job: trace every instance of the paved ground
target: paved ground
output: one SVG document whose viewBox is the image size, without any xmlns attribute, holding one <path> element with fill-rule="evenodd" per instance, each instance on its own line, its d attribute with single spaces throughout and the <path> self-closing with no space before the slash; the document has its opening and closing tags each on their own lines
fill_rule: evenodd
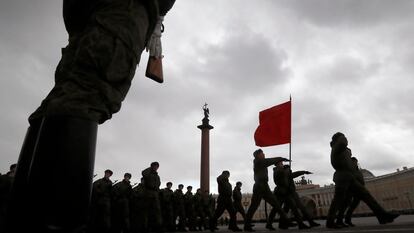
<svg viewBox="0 0 414 233">
<path fill-rule="evenodd" d="M 402 215 L 396 219 L 393 223 L 382 225 L 379 224 L 375 217 L 369 217 L 353 218 L 353 223 L 357 226 L 348 228 L 336 229 L 329 229 L 325 227 L 325 220 L 316 221 L 323 226 L 314 228 L 307 230 L 298 230 L 297 228 L 293 228 L 288 230 L 282 230 L 278 229 L 275 231 L 270 231 L 266 229 L 264 224 L 260 223 L 256 223 L 254 228 L 257 233 L 281 232 L 292 233 L 314 232 L 333 233 L 346 233 L 350 232 L 373 233 L 414 233 L 414 215 Z M 219 227 L 220 229 L 216 233 L 225 232 L 231 232 L 225 227 Z M 274 226 L 277 227 L 277 223 L 274 223 Z M 240 223 L 238 227 L 243 227 Z"/>
</svg>

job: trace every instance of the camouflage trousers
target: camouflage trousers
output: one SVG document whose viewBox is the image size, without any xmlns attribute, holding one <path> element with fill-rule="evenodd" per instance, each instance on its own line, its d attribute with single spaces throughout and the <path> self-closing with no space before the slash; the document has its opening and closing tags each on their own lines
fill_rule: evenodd
<svg viewBox="0 0 414 233">
<path fill-rule="evenodd" d="M 55 71 L 55 84 L 52 90 L 42 102 L 40 107 L 28 118 L 30 122 L 36 119 L 46 116 L 54 116 L 58 115 L 78 117 L 102 123 L 111 118 L 113 114 L 119 111 L 121 107 L 121 103 L 124 99 L 129 89 L 134 76 L 136 67 L 139 62 L 141 54 L 145 46 L 145 42 L 148 28 L 148 20 L 146 12 L 142 12 L 143 17 L 138 28 L 140 38 L 136 38 L 134 47 L 138 51 L 133 51 L 125 42 L 96 22 L 91 23 L 84 32 L 70 36 L 68 46 L 62 49 L 62 57 Z M 141 11 L 145 11 L 144 7 Z"/>
</svg>

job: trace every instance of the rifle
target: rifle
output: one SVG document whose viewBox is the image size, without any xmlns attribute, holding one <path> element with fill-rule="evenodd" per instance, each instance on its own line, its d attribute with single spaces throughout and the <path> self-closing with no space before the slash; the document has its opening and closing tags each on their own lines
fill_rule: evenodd
<svg viewBox="0 0 414 233">
<path fill-rule="evenodd" d="M 153 56 L 149 56 L 147 65 L 146 70 L 145 76 L 159 83 L 163 83 L 163 75 L 162 60 L 162 56 L 160 57 Z"/>
</svg>

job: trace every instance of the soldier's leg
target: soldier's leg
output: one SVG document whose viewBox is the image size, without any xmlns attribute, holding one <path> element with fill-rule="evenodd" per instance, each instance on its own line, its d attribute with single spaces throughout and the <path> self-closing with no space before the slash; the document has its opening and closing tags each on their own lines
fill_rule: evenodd
<svg viewBox="0 0 414 233">
<path fill-rule="evenodd" d="M 250 205 L 246 214 L 246 217 L 244 223 L 244 230 L 247 231 L 252 231 L 252 227 L 251 224 L 252 218 L 257 209 L 260 204 L 262 198 L 262 194 L 257 190 L 256 191 L 254 187 L 253 189 L 253 194 L 252 196 Z"/>
<path fill-rule="evenodd" d="M 334 196 L 331 203 L 327 216 L 326 225 L 326 227 L 331 228 L 340 228 L 340 226 L 336 225 L 335 222 L 336 216 L 339 209 L 343 202 L 345 202 L 346 196 L 347 191 L 348 193 L 349 188 L 349 184 L 345 182 L 341 183 L 337 182 L 335 186 L 335 189 Z"/>
<path fill-rule="evenodd" d="M 275 210 L 277 209 L 273 208 L 272 209 L 269 214 L 268 217 L 266 225 L 266 228 L 270 230 L 274 230 L 275 229 L 272 225 L 276 216 L 277 211 Z"/>
<path fill-rule="evenodd" d="M 226 206 L 223 199 L 219 196 L 217 200 L 217 206 L 214 212 L 213 216 L 210 220 L 210 222 L 209 227 L 211 231 L 214 231 L 217 225 L 217 221 L 219 217 L 223 214 L 226 207 Z"/>
<path fill-rule="evenodd" d="M 294 192 L 293 197 L 296 205 L 301 212 L 303 217 L 303 219 L 307 220 L 309 223 L 310 227 L 315 227 L 320 226 L 320 224 L 314 221 L 306 208 L 303 204 L 297 192 Z"/>
<path fill-rule="evenodd" d="M 88 120 L 70 117 L 45 117 L 42 121 L 40 132 L 35 148 L 33 158 L 28 176 L 28 185 L 30 197 L 30 203 L 27 207 L 27 212 L 32 215 L 30 220 L 23 220 L 26 226 L 32 230 L 47 231 L 51 229 L 60 229 L 69 232 L 78 230 L 80 228 L 86 227 L 93 174 L 93 170 L 98 123 Z"/>
<path fill-rule="evenodd" d="M 286 214 L 282 209 L 279 202 L 270 190 L 271 189 L 266 189 L 265 191 L 264 189 L 263 199 L 266 201 L 271 205 L 272 205 L 272 208 L 276 210 L 277 214 L 278 212 L 280 217 L 279 222 L 279 228 L 283 229 L 287 229 L 290 222 Z"/>
<path fill-rule="evenodd" d="M 27 203 L 29 195 L 27 182 L 30 166 L 33 156 L 34 149 L 38 137 L 41 120 L 38 120 L 31 123 L 27 131 L 20 153 L 18 161 L 15 175 L 10 195 L 11 198 L 8 207 L 6 211 L 6 220 L 8 231 L 12 231 L 19 223 L 22 219 L 26 219 L 31 217 L 29 216 L 24 216 L 28 213 L 25 210 L 30 203 Z"/>
<path fill-rule="evenodd" d="M 181 205 L 179 209 L 178 216 L 179 220 L 178 225 L 178 230 L 181 231 L 186 231 L 185 227 L 186 225 L 186 215 L 184 206 Z"/>
<path fill-rule="evenodd" d="M 308 229 L 309 227 L 303 223 L 302 215 L 299 212 L 299 210 L 296 204 L 296 202 L 293 196 L 294 195 L 288 195 L 286 198 L 286 205 L 288 205 L 292 211 L 294 218 L 298 225 L 299 229 Z"/>
<path fill-rule="evenodd" d="M 352 215 L 355 209 L 356 209 L 360 202 L 360 199 L 354 196 L 346 212 L 345 217 L 345 223 L 350 226 L 356 226 L 351 222 Z"/>
<path fill-rule="evenodd" d="M 156 231 L 157 232 L 161 230 L 162 224 L 162 217 L 161 210 L 160 201 L 158 197 L 158 194 L 155 192 L 151 200 L 151 207 L 150 211 L 152 222 L 152 229 Z"/>
<path fill-rule="evenodd" d="M 383 209 L 383 208 L 375 199 L 371 194 L 366 188 L 365 186 L 360 183 L 356 181 L 351 184 L 351 189 L 354 194 L 359 198 L 366 203 L 373 212 L 377 218 L 380 224 L 384 224 L 392 222 L 394 222 L 392 221 L 400 215 L 396 214 L 389 213 Z"/>
<path fill-rule="evenodd" d="M 237 212 L 239 212 L 243 218 L 244 219 L 246 218 L 245 209 L 244 211 L 243 207 L 240 202 L 234 202 L 233 204 Z"/>
<path fill-rule="evenodd" d="M 272 208 L 272 209 L 269 214 L 268 217 L 267 221 L 266 228 L 270 230 L 275 230 L 275 229 L 272 225 L 276 216 L 277 212 L 276 208 Z M 280 202 L 282 205 L 284 202 L 284 198 L 283 198 L 280 196 L 277 197 L 277 198 Z M 275 192 L 274 195 L 276 195 Z"/>
<path fill-rule="evenodd" d="M 225 203 L 226 207 L 225 207 L 227 210 L 230 216 L 229 229 L 233 231 L 241 231 L 241 230 L 237 225 L 237 213 L 235 208 L 230 197 L 229 199 L 227 199 Z"/>
<path fill-rule="evenodd" d="M 336 224 L 342 227 L 347 227 L 347 225 L 345 225 L 343 221 L 346 209 L 348 209 L 352 199 L 353 194 L 351 192 L 347 192 L 345 196 L 345 199 L 343 205 L 340 206 L 338 210 L 338 212 L 336 218 Z"/>
</svg>

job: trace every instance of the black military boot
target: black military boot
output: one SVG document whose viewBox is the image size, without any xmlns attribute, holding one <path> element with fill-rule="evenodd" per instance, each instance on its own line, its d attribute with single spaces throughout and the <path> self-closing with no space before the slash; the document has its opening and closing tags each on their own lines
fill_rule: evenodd
<svg viewBox="0 0 414 233">
<path fill-rule="evenodd" d="M 97 123 L 92 121 L 70 117 L 47 117 L 42 120 L 37 141 L 34 150 L 33 157 L 29 171 L 28 178 L 28 184 L 30 199 L 31 203 L 27 206 L 28 213 L 32 215 L 32 219 L 21 223 L 22 225 L 26 225 L 30 228 L 30 232 L 59 233 L 73 233 L 84 232 L 86 226 L 92 186 L 93 172 L 97 131 Z"/>
<path fill-rule="evenodd" d="M 6 226 L 7 232 L 13 232 L 17 231 L 16 226 L 19 226 L 20 222 L 22 218 L 28 218 L 31 216 L 26 216 L 26 209 L 28 205 L 27 201 L 28 199 L 28 183 L 27 185 L 29 169 L 32 161 L 34 148 L 38 137 L 41 120 L 32 121 L 27 131 L 19 156 L 16 170 L 10 196 L 11 197 L 10 201 L 8 205 L 6 220 Z"/>
<path fill-rule="evenodd" d="M 399 214 L 386 212 L 385 213 L 381 214 L 383 215 L 377 216 L 377 218 L 380 224 L 385 224 L 393 222 L 395 218 L 399 217 Z"/>
</svg>

